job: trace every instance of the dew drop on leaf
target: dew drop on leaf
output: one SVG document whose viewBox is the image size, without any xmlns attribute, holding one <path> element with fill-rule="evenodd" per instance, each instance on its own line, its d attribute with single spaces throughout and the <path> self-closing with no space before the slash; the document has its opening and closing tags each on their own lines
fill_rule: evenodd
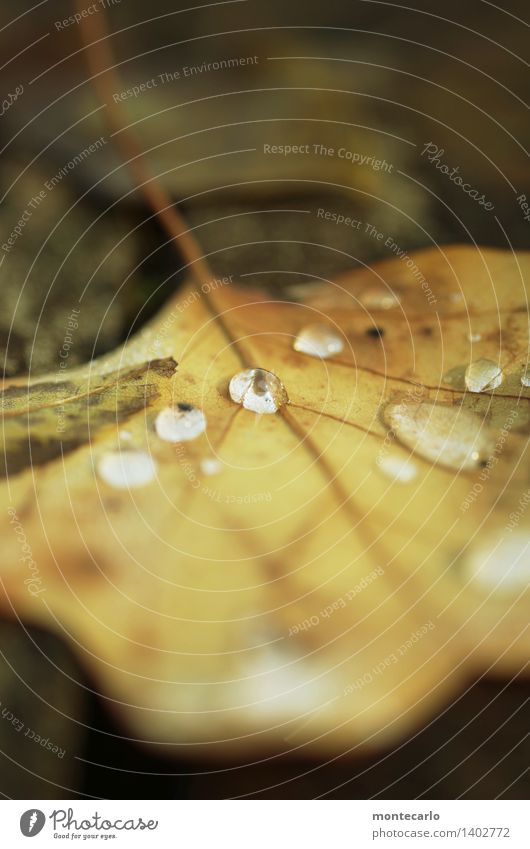
<svg viewBox="0 0 530 849">
<path fill-rule="evenodd" d="M 530 575 L 529 538 L 528 531 L 517 530 L 499 540 L 499 536 L 491 537 L 487 544 L 482 544 L 471 552 L 463 570 L 466 580 L 470 580 L 474 589 L 505 595 L 521 593 L 530 583 Z"/>
<path fill-rule="evenodd" d="M 293 345 L 295 351 L 314 357 L 324 359 L 331 357 L 341 352 L 344 346 L 343 340 L 333 327 L 326 324 L 320 324 L 316 323 L 307 325 L 298 334 Z"/>
<path fill-rule="evenodd" d="M 405 399 L 400 403 L 387 405 L 384 414 L 385 420 L 400 441 L 417 454 L 430 462 L 458 470 L 469 470 L 476 469 L 487 459 L 494 449 L 495 443 L 492 433 L 485 425 L 481 417 L 461 407 L 452 407 L 425 401 L 418 402 Z"/>
<path fill-rule="evenodd" d="M 218 474 L 222 469 L 222 465 L 221 461 L 214 457 L 209 457 L 201 460 L 200 465 L 201 472 L 206 475 L 210 476 Z"/>
<path fill-rule="evenodd" d="M 387 310 L 399 306 L 401 300 L 398 294 L 383 284 L 379 284 L 368 287 L 361 291 L 358 297 L 359 303 L 367 309 L 380 309 Z"/>
<path fill-rule="evenodd" d="M 143 486 L 149 483 L 156 477 L 156 463 L 147 452 L 139 450 L 126 450 L 122 451 L 116 450 L 102 455 L 97 464 L 97 470 L 100 477 L 104 482 L 117 489 L 128 489 Z"/>
<path fill-rule="evenodd" d="M 489 359 L 481 358 L 471 363 L 467 368 L 465 374 L 465 383 L 468 390 L 477 393 L 486 390 L 491 390 L 496 388 L 503 382 L 503 375 L 502 370 L 498 364 Z"/>
<path fill-rule="evenodd" d="M 288 397 L 284 385 L 276 375 L 266 370 L 259 368 L 245 370 L 233 376 L 229 385 L 229 392 L 232 400 L 242 405 L 246 409 L 261 414 L 272 414 L 277 412 L 282 405 L 288 403 Z"/>
<path fill-rule="evenodd" d="M 254 655 L 251 663 L 247 662 L 242 667 L 243 676 L 238 685 L 237 694 L 241 703 L 251 704 L 255 711 L 270 716 L 293 715 L 297 717 L 311 709 L 319 708 L 326 697 L 317 673 L 312 675 L 306 660 L 285 647 L 265 646 Z"/>
<path fill-rule="evenodd" d="M 417 467 L 412 460 L 408 459 L 402 455 L 397 453 L 391 453 L 381 457 L 377 462 L 377 466 L 384 476 L 392 480 L 402 483 L 408 483 L 414 479 L 417 475 L 418 471 Z"/>
<path fill-rule="evenodd" d="M 160 439 L 168 442 L 175 443 L 193 440 L 206 430 L 206 419 L 204 413 L 199 409 L 187 404 L 178 404 L 172 407 L 165 408 L 158 413 L 155 423 L 155 430 Z"/>
</svg>

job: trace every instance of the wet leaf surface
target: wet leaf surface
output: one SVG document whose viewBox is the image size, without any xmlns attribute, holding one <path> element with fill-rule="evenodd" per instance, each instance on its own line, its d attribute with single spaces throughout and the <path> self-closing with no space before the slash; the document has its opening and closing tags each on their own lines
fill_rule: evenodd
<svg viewBox="0 0 530 849">
<path fill-rule="evenodd" d="M 529 390 L 519 383 L 526 353 L 528 255 L 456 247 L 413 254 L 413 268 L 397 259 L 311 286 L 293 301 L 273 299 L 249 282 L 185 287 L 155 320 L 117 352 L 68 374 L 75 391 L 63 402 L 75 442 L 60 457 L 50 453 L 31 469 L 10 471 L 2 492 L 6 554 L 2 574 L 5 606 L 69 638 L 79 658 L 99 682 L 109 704 L 139 739 L 213 751 L 295 750 L 332 751 L 381 745 L 398 738 L 449 700 L 471 676 L 492 667 L 504 676 L 519 669 L 526 659 L 528 610 L 520 590 L 529 519 L 522 513 L 514 531 L 505 528 L 529 484 L 527 454 Z M 56 420 L 57 388 L 44 378 L 29 395 L 23 381 L 5 386 L 4 435 L 21 448 L 28 415 L 49 435 Z M 275 414 L 260 416 L 233 402 L 228 391 L 231 378 L 246 368 L 263 368 L 280 378 L 290 399 Z M 384 411 L 398 404 L 405 418 L 423 404 L 450 411 L 434 423 L 444 454 L 436 464 L 420 442 L 433 434 L 424 430 L 412 441 L 390 431 Z M 157 472 L 149 483 L 124 490 L 97 476 L 98 460 L 109 451 L 147 454 Z M 158 412 L 180 403 L 202 410 L 208 427 L 191 441 L 173 444 L 159 438 L 155 425 Z M 506 379 L 494 391 L 477 394 L 443 377 L 481 356 L 500 363 Z M 341 352 L 324 360 L 293 349 L 300 330 L 314 321 L 329 323 L 346 342 Z M 449 453 L 470 416 L 489 449 L 467 464 Z M 388 453 L 415 466 L 407 481 L 384 473 Z M 367 286 L 399 294 L 397 301 L 362 304 Z M 480 322 L 481 341 L 469 342 L 469 323 Z M 510 554 L 496 554 L 499 540 L 509 540 Z M 30 550 L 21 562 L 21 536 Z M 221 466 L 203 466 L 212 456 Z"/>
</svg>

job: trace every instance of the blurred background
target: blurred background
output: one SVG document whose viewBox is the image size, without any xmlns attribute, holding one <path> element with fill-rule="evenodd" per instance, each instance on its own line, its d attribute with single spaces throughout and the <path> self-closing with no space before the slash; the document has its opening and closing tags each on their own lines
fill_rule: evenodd
<svg viewBox="0 0 530 849">
<path fill-rule="evenodd" d="M 390 256 L 388 248 L 362 228 L 340 226 L 315 214 L 317 209 L 331 209 L 391 235 L 404 251 L 453 242 L 528 249 L 530 228 L 520 196 L 530 194 L 528 159 L 529 20 L 527 3 L 510 1 L 501 7 L 484 0 L 408 5 L 372 0 L 229 2 L 193 9 L 164 0 L 147 5 L 137 0 L 97 2 L 85 17 L 94 25 L 104 4 L 118 76 L 105 97 L 88 81 L 81 25 L 68 18 L 83 5 L 5 0 L 0 15 L 3 114 L 0 121 L 1 228 L 3 243 L 30 200 L 48 184 L 46 209 L 34 207 L 22 246 L 0 270 L 3 299 L 0 328 L 7 377 L 52 370 L 64 335 L 64 312 L 57 307 L 89 287 L 71 364 L 111 350 L 155 313 L 180 283 L 179 262 L 136 188 L 109 127 L 108 114 L 117 105 L 156 175 L 181 208 L 218 274 L 258 275 L 263 286 L 279 293 L 303 280 L 306 271 L 327 277 Z M 0 722 L 0 793 L 13 798 L 223 798 L 232 796 L 306 798 L 324 795 L 337 798 L 523 798 L 529 793 L 526 708 L 530 687 L 526 681 L 478 680 L 430 724 L 395 748 L 358 759 L 298 760 L 281 756 L 260 764 L 189 762 L 134 745 L 65 642 L 52 634 L 5 619 L 0 625 L 0 701 L 32 727 L 43 729 L 66 753 L 60 759 Z M 441 164 L 462 174 L 492 211 L 466 195 Z M 274 147 L 307 147 L 308 151 L 286 154 Z"/>
</svg>

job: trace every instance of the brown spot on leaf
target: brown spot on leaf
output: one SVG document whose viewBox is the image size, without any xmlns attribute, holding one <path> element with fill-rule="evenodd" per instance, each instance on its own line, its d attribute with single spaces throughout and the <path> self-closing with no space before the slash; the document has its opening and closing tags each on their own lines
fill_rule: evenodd
<svg viewBox="0 0 530 849">
<path fill-rule="evenodd" d="M 105 378 L 105 385 L 73 398 L 65 399 L 65 387 L 76 389 L 74 384 L 37 384 L 33 389 L 38 390 L 41 403 L 36 412 L 25 410 L 17 414 L 4 417 L 4 462 L 0 464 L 0 477 L 15 475 L 29 467 L 40 466 L 66 455 L 95 439 L 101 429 L 113 423 L 121 423 L 159 398 L 164 384 L 176 371 L 176 363 L 172 358 L 151 361 L 126 373 L 114 374 Z M 61 403 L 57 404 L 57 386 L 62 391 Z M 22 390 L 27 396 L 27 388 L 12 386 L 12 390 Z"/>
</svg>

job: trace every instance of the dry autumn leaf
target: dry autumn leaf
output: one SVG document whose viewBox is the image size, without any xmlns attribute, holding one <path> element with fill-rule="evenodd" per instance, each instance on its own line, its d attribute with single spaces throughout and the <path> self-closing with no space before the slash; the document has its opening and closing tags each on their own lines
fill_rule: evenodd
<svg viewBox="0 0 530 849">
<path fill-rule="evenodd" d="M 117 351 L 70 373 L 67 385 L 55 384 L 55 376 L 9 382 L 3 396 L 6 473 L 2 488 L 4 555 L 2 573 L 4 613 L 47 626 L 68 639 L 116 712 L 139 740 L 182 745 L 189 753 L 316 750 L 330 752 L 385 745 L 433 714 L 474 676 L 488 671 L 506 676 L 520 669 L 528 658 L 526 586 L 528 521 L 524 515 L 509 529 L 509 516 L 528 487 L 529 389 L 520 384 L 528 346 L 528 254 L 455 247 L 419 252 L 408 263 L 398 259 L 298 289 L 294 300 L 272 300 L 258 286 L 209 279 L 181 289 L 160 315 Z M 275 414 L 259 415 L 232 400 L 228 386 L 233 376 L 248 368 L 264 368 L 280 379 L 289 398 Z M 465 367 L 482 357 L 502 366 L 504 380 L 495 390 L 467 391 Z M 332 343 L 330 356 L 314 356 L 325 341 Z"/>
</svg>

